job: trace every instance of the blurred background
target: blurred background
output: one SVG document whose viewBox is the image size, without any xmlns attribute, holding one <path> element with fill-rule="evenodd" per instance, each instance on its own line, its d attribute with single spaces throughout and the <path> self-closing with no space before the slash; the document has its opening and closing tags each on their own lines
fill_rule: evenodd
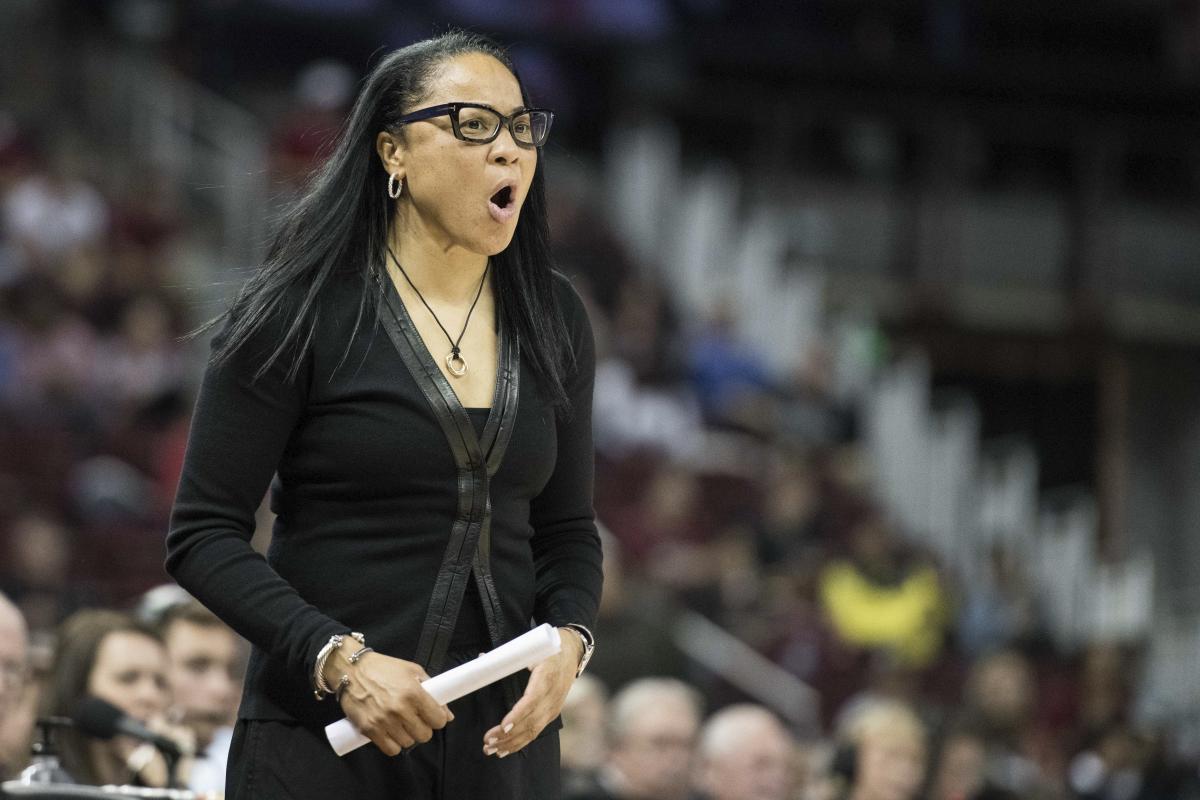
<svg viewBox="0 0 1200 800">
<path fill-rule="evenodd" d="M 883 701 L 914 710 L 923 727 L 919 796 L 965 799 L 989 787 L 1020 797 L 1194 798 L 1200 750 L 1200 134 L 1200 3 L 1195 0 L 795 0 L 783 3 L 724 0 L 2 0 L 0 33 L 0 587 L 24 612 L 43 671 L 58 622 L 83 606 L 127 607 L 164 580 L 162 543 L 207 342 L 179 337 L 220 311 L 263 252 L 272 221 L 320 159 L 370 65 L 385 51 L 457 26 L 492 34 L 509 47 L 535 102 L 558 113 L 545 158 L 557 259 L 588 301 L 599 347 L 595 413 L 598 517 L 605 529 L 607 584 L 590 689 L 601 699 L 646 676 L 676 677 L 700 692 L 705 715 L 735 702 L 763 705 L 784 722 L 798 758 L 789 797 L 827 797 L 856 708 Z M 595 772 L 620 747 L 611 740 L 563 747 L 579 774 Z"/>
</svg>

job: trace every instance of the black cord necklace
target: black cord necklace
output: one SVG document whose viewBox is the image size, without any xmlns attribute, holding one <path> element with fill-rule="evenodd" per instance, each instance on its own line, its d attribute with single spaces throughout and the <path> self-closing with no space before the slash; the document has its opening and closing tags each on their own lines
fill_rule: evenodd
<svg viewBox="0 0 1200 800">
<path fill-rule="evenodd" d="M 461 354 L 460 343 L 464 335 L 475 307 L 480 297 L 490 266 L 490 258 L 485 267 L 477 292 L 469 310 L 457 340 L 451 337 L 421 293 L 413 283 L 392 251 L 389 246 L 387 251 L 409 285 L 413 290 L 446 336 L 452 347 L 445 360 L 449 371 L 456 377 L 461 377 L 467 373 L 467 363 Z"/>
</svg>

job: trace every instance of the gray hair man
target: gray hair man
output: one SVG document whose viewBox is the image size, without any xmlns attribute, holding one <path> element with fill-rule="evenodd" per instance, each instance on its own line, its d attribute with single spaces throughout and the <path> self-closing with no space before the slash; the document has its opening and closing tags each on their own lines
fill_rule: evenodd
<svg viewBox="0 0 1200 800">
<path fill-rule="evenodd" d="M 689 794 L 693 755 L 702 712 L 702 702 L 698 692 L 683 682 L 667 678 L 643 678 L 630 683 L 613 697 L 609 711 L 609 757 L 597 776 L 597 786 L 591 791 L 574 795 L 574 800 L 685 800 Z"/>
<path fill-rule="evenodd" d="M 713 714 L 701 730 L 698 750 L 699 766 L 697 777 L 698 786 L 708 800 L 786 800 L 794 795 L 796 772 L 794 741 L 791 735 L 772 712 L 761 706 L 753 704 L 737 704 Z"/>
<path fill-rule="evenodd" d="M 28 632 L 24 618 L 17 607 L 0 592 L 0 779 L 12 777 L 28 762 L 29 746 L 34 721 L 33 692 L 28 680 L 29 672 Z"/>
</svg>

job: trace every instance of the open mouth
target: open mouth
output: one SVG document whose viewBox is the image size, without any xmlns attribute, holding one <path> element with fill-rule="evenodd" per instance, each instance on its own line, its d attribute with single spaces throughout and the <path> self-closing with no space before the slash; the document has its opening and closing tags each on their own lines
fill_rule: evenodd
<svg viewBox="0 0 1200 800">
<path fill-rule="evenodd" d="M 515 215 L 517 208 L 514 189 L 511 185 L 504 185 L 489 198 L 488 209 L 493 219 L 498 222 L 507 222 Z"/>
<path fill-rule="evenodd" d="M 504 186 L 490 198 L 491 202 L 499 208 L 504 209 L 508 207 L 512 201 L 512 186 Z"/>
</svg>

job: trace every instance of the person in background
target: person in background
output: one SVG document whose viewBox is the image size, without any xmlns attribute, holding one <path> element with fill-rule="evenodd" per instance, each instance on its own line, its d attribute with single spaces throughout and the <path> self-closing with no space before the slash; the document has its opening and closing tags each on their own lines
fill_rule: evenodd
<svg viewBox="0 0 1200 800">
<path fill-rule="evenodd" d="M 1027 657 L 1015 650 L 1003 650 L 988 655 L 973 664 L 967 677 L 963 698 L 964 718 L 982 737 L 986 756 L 985 774 L 990 784 L 1007 790 L 1023 798 L 1054 797 L 1059 792 L 1050 774 L 1039 762 L 1039 740 L 1046 736 L 1037 717 L 1038 707 L 1037 675 L 1033 665 Z"/>
<path fill-rule="evenodd" d="M 72 612 L 84 606 L 93 594 L 73 578 L 71 564 L 76 543 L 72 530 L 57 514 L 45 509 L 30 509 L 11 519 L 5 531 L 0 531 L 0 541 L 8 540 L 6 550 L 0 558 L 0 587 L 20 610 L 31 631 L 51 631 Z"/>
<path fill-rule="evenodd" d="M 977 797 L 985 788 L 987 758 L 985 741 L 982 736 L 968 728 L 952 730 L 945 735 L 937 749 L 937 754 L 932 771 L 931 787 L 928 796 L 929 800 L 970 800 Z"/>
<path fill-rule="evenodd" d="M 639 678 L 653 676 L 683 678 L 687 669 L 687 657 L 676 644 L 671 636 L 676 613 L 674 600 L 660 587 L 653 586 L 636 574 L 630 574 L 626 566 L 630 558 L 619 542 L 604 526 L 599 525 L 604 555 L 604 590 L 599 607 L 598 626 L 605 631 L 606 648 L 597 649 L 589 665 L 589 673 L 599 678 L 611 691 L 616 692 Z M 645 614 L 645 608 L 655 608 L 655 614 Z"/>
<path fill-rule="evenodd" d="M 169 683 L 174 697 L 170 714 L 195 735 L 197 753 L 187 787 L 196 791 L 224 791 L 226 768 L 237 704 L 241 689 L 243 653 L 240 639 L 210 611 L 194 599 L 169 607 L 157 625 L 167 651 Z"/>
<path fill-rule="evenodd" d="M 846 783 L 845 791 L 840 796 L 846 800 L 913 800 L 918 796 L 926 771 L 927 748 L 925 727 L 912 709 L 904 704 L 888 700 L 866 702 L 843 721 L 840 738 L 843 742 L 837 761 Z"/>
<path fill-rule="evenodd" d="M 688 797 L 694 749 L 701 720 L 701 699 L 698 692 L 681 681 L 663 678 L 642 678 L 631 683 L 615 695 L 610 705 L 609 728 L 609 757 L 598 772 L 593 787 L 565 796 L 570 800 L 684 800 Z"/>
<path fill-rule="evenodd" d="M 795 746 L 791 735 L 775 715 L 764 707 L 752 704 L 737 704 L 721 710 L 710 717 L 700 732 L 698 751 L 698 786 L 707 800 L 787 800 L 794 795 L 796 777 Z"/>
<path fill-rule="evenodd" d="M 0 593 L 0 780 L 14 777 L 28 761 L 30 740 L 34 721 L 33 702 L 35 694 L 28 679 L 28 631 L 20 610 L 4 595 Z"/>
<path fill-rule="evenodd" d="M 72 134 L 63 136 L 57 144 L 51 163 L 46 171 L 26 176 L 14 185 L 0 204 L 0 223 L 34 268 L 48 268 L 73 249 L 101 242 L 109 231 L 111 212 L 107 201 L 86 176 L 86 161 L 83 155 L 89 149 L 86 142 Z"/>
<path fill-rule="evenodd" d="M 603 765 L 607 755 L 606 731 L 608 707 L 608 692 L 603 682 L 594 676 L 585 674 L 578 678 L 569 692 L 562 710 L 563 726 L 560 736 L 560 749 L 563 778 L 564 793 L 569 794 L 585 789 L 595 778 L 596 771 Z"/>
<path fill-rule="evenodd" d="M 111 704 L 124 713 L 177 742 L 183 750 L 195 749 L 188 731 L 166 724 L 166 714 L 170 703 L 166 651 L 157 633 L 131 616 L 111 610 L 87 609 L 72 614 L 58 629 L 58 648 L 41 707 L 45 715 L 72 716 L 85 696 L 93 696 Z M 109 740 L 88 738 L 78 731 L 61 730 L 56 737 L 62 766 L 79 783 L 90 785 L 129 784 L 150 787 L 165 787 L 168 779 L 166 765 L 156 751 L 122 735 Z M 186 781 L 189 764 L 186 758 L 180 763 L 180 782 Z"/>
<path fill-rule="evenodd" d="M 822 606 L 833 628 L 841 640 L 856 647 L 885 652 L 903 666 L 921 668 L 933 663 L 941 652 L 948 618 L 946 594 L 936 569 L 922 558 L 908 551 L 881 511 L 869 508 L 854 524 L 850 534 L 849 558 L 832 560 L 821 574 L 819 592 Z"/>
</svg>

